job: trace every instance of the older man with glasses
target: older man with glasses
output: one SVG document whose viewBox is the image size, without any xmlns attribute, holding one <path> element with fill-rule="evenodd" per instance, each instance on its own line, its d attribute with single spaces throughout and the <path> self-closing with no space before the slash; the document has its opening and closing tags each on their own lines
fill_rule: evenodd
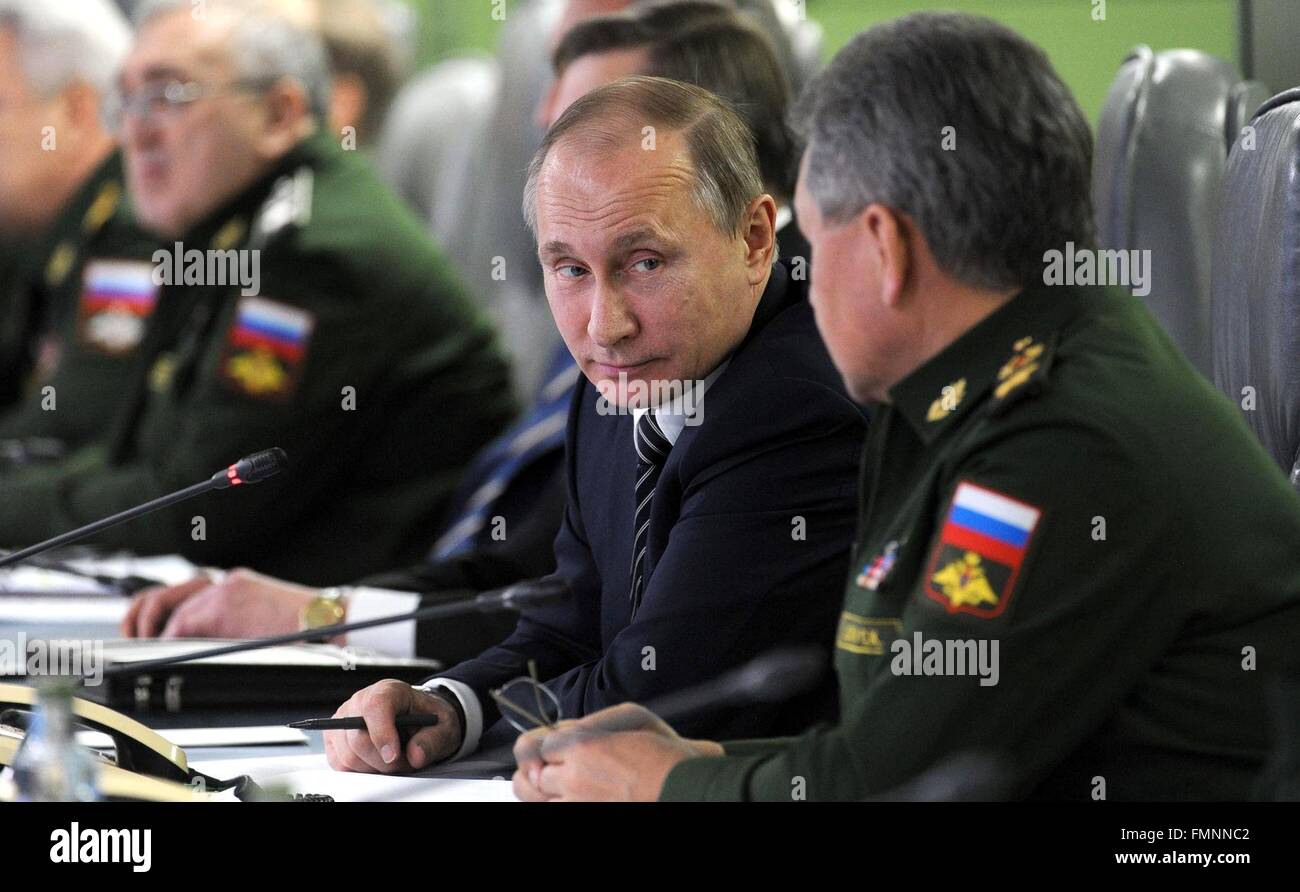
<svg viewBox="0 0 1300 892">
<path fill-rule="evenodd" d="M 103 535 L 96 541 L 148 553 L 179 553 L 204 564 L 243 564 L 318 584 L 416 559 L 470 457 L 508 422 L 513 410 L 507 370 L 489 326 L 417 223 L 358 155 L 345 151 L 323 127 L 330 82 L 320 38 L 276 14 L 276 4 L 211 0 L 200 9 L 179 0 L 143 4 L 137 41 L 122 70 L 109 116 L 124 145 L 127 181 L 138 219 L 166 242 L 153 259 L 152 281 L 160 288 L 131 384 L 113 397 L 116 423 L 107 441 L 54 466 L 0 478 L 0 543 L 27 544 L 205 478 L 240 455 L 275 445 L 287 450 L 291 466 L 277 481 L 245 492 L 205 499 Z"/>
</svg>

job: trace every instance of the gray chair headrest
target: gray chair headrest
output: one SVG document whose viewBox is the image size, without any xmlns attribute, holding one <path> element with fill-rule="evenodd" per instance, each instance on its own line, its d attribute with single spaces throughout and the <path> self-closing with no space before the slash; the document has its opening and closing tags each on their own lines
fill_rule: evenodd
<svg viewBox="0 0 1300 892">
<path fill-rule="evenodd" d="M 1208 377 L 1213 369 L 1210 327 L 1211 254 L 1221 181 L 1229 147 L 1250 113 L 1267 95 L 1261 85 L 1243 82 L 1234 65 L 1195 50 L 1174 50 L 1156 53 L 1141 45 L 1129 55 L 1113 84 L 1101 116 L 1094 165 L 1093 188 L 1099 248 L 1150 251 L 1150 292 L 1144 299 L 1154 315 L 1197 368 Z"/>
<path fill-rule="evenodd" d="M 1216 385 L 1242 407 L 1244 417 L 1280 466 L 1293 474 L 1300 456 L 1300 88 L 1270 98 L 1255 113 L 1247 129 L 1239 135 L 1228 159 L 1213 260 L 1213 326 Z"/>
</svg>

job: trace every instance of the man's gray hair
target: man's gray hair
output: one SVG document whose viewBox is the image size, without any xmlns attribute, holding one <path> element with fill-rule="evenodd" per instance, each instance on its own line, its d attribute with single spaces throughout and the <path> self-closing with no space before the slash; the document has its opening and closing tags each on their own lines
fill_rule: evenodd
<svg viewBox="0 0 1300 892">
<path fill-rule="evenodd" d="M 328 116 L 332 84 L 326 52 L 320 35 L 291 21 L 277 11 L 275 3 L 267 0 L 145 0 L 136 8 L 135 21 L 138 30 L 158 15 L 183 9 L 198 18 L 210 11 L 232 11 L 237 17 L 229 48 L 234 69 L 241 81 L 268 87 L 283 79 L 295 80 L 304 88 L 312 114 L 323 122 Z"/>
<path fill-rule="evenodd" d="M 590 92 L 573 103 L 550 128 L 529 167 L 522 208 L 530 229 L 537 234 L 538 181 L 551 148 L 567 137 L 584 139 L 597 156 L 645 140 L 648 127 L 658 134 L 681 132 L 685 137 L 695 173 L 694 200 L 719 231 L 731 237 L 741 232 L 745 210 L 751 201 L 764 193 L 751 129 L 726 101 L 698 87 L 661 77 L 628 77 Z"/>
<path fill-rule="evenodd" d="M 0 27 L 12 31 L 17 41 L 21 67 L 31 89 L 40 97 L 51 98 L 73 83 L 84 83 L 102 95 L 112 88 L 119 69 L 131 46 L 132 34 L 125 18 L 112 0 L 0 0 Z"/>
<path fill-rule="evenodd" d="M 809 142 L 806 185 L 822 213 L 834 222 L 845 222 L 874 202 L 910 216 L 925 237 L 941 270 L 970 285 L 998 289 L 1019 287 L 1041 278 L 1044 252 L 1069 242 L 1092 244 L 1093 220 L 1090 192 L 1092 137 L 1086 118 L 1040 48 L 995 21 L 959 13 L 917 13 L 874 27 L 853 39 L 809 86 L 802 104 L 802 127 Z"/>
</svg>

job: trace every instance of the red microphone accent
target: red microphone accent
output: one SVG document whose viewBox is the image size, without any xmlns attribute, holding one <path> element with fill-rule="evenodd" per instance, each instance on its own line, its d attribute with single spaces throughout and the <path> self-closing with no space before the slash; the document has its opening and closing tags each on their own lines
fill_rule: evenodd
<svg viewBox="0 0 1300 892">
<path fill-rule="evenodd" d="M 230 465 L 227 470 L 227 476 L 232 485 L 239 485 L 244 482 L 238 477 L 236 465 Z"/>
</svg>

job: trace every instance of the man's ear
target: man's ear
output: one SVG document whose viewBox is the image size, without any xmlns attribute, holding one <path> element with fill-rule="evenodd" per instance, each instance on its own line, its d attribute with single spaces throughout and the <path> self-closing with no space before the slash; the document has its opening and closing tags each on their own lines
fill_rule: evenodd
<svg viewBox="0 0 1300 892">
<path fill-rule="evenodd" d="M 906 224 L 903 217 L 892 209 L 884 205 L 874 203 L 867 206 L 859 216 L 859 225 L 863 227 L 867 240 L 867 250 L 873 253 L 880 272 L 881 298 L 886 306 L 897 307 L 901 302 L 913 260 Z"/>
<path fill-rule="evenodd" d="M 746 210 L 744 228 L 742 234 L 746 249 L 745 260 L 751 285 L 759 285 L 769 273 L 776 247 L 775 224 L 776 207 L 774 199 L 769 194 L 764 194 L 752 200 Z"/>
<path fill-rule="evenodd" d="M 67 123 L 78 131 L 87 132 L 97 129 L 101 122 L 99 109 L 100 105 L 99 97 L 95 90 L 85 83 L 77 82 L 65 89 L 60 96 L 61 110 Z"/>
<path fill-rule="evenodd" d="M 259 142 L 261 153 L 267 160 L 279 159 L 314 130 L 312 116 L 306 91 L 299 84 L 286 79 L 272 86 L 263 96 L 264 127 Z"/>
<path fill-rule="evenodd" d="M 368 100 L 368 92 L 364 83 L 359 77 L 351 74 L 345 74 L 334 77 L 330 101 L 330 129 L 336 133 L 341 133 L 345 127 L 352 126 L 359 133 L 362 127 Z M 373 134 L 363 134 L 363 138 L 370 138 Z"/>
</svg>

